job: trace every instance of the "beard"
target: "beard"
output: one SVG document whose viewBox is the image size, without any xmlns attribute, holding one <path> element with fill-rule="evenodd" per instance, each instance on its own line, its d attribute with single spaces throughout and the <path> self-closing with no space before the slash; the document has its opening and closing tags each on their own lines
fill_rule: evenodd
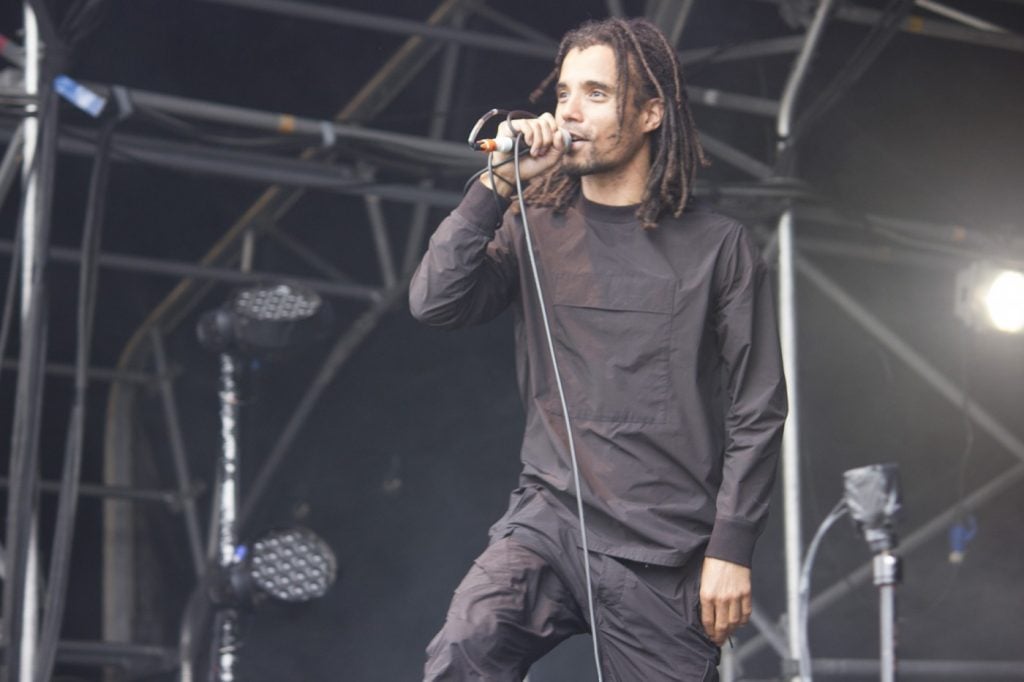
<svg viewBox="0 0 1024 682">
<path fill-rule="evenodd" d="M 579 178 L 584 176 L 603 173 L 612 170 L 619 165 L 615 160 L 602 159 L 597 159 L 592 155 L 588 155 L 588 157 L 579 159 L 568 158 L 563 158 L 562 163 L 562 171 L 570 177 Z"/>
<path fill-rule="evenodd" d="M 620 135 L 611 149 L 601 155 L 591 142 L 581 152 L 566 154 L 561 161 L 561 169 L 564 174 L 574 178 L 605 173 L 616 170 L 626 164 L 646 141 L 640 136 L 632 145 Z"/>
</svg>

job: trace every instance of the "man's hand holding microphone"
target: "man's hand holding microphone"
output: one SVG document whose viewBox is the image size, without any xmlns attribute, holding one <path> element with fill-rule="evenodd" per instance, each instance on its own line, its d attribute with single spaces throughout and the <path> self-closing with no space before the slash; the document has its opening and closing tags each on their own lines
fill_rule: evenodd
<svg viewBox="0 0 1024 682">
<path fill-rule="evenodd" d="M 537 118 L 529 119 L 515 119 L 510 122 L 503 122 L 498 126 L 498 139 L 513 139 L 521 133 L 520 149 L 529 152 L 521 155 L 519 161 L 520 179 L 525 182 L 549 170 L 556 165 L 571 145 L 571 137 L 568 132 L 558 127 L 552 114 L 546 113 Z M 512 159 L 514 151 L 491 151 L 491 161 L 495 178 L 493 189 L 504 198 L 509 198 L 516 193 L 515 167 Z M 483 173 L 479 179 L 488 189 L 492 188 L 491 173 Z"/>
</svg>

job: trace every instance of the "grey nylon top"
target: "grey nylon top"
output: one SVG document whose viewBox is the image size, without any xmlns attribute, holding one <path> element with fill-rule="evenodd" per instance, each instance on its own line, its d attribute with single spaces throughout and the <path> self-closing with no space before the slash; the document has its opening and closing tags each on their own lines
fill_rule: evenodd
<svg viewBox="0 0 1024 682">
<path fill-rule="evenodd" d="M 706 554 L 747 566 L 767 515 L 786 410 L 786 397 L 772 297 L 765 266 L 746 229 L 730 218 L 699 209 L 662 220 L 657 230 L 643 231 L 634 216 L 636 208 L 604 206 L 583 199 L 560 216 L 545 208 L 528 207 L 528 217 L 575 439 L 591 550 L 626 559 L 664 565 L 680 565 L 706 548 Z M 526 415 L 520 488 L 497 528 L 516 525 L 575 524 L 575 496 L 565 428 L 519 216 L 509 212 L 477 181 L 461 203 L 438 227 L 409 288 L 412 315 L 430 325 L 454 328 L 490 320 L 511 305 L 514 315 L 517 376 Z M 552 518 L 517 519 L 518 507 L 555 509 Z M 524 489 L 541 491 L 551 505 L 521 505 Z"/>
</svg>

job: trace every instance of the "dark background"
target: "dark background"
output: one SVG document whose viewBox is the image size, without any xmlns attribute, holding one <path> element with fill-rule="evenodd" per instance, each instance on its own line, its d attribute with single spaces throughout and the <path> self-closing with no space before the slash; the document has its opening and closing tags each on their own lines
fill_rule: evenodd
<svg viewBox="0 0 1024 682">
<path fill-rule="evenodd" d="M 509 318 L 453 334 L 417 326 L 403 304 L 389 314 L 330 385 L 249 527 L 251 531 L 300 521 L 324 536 L 339 555 L 340 580 L 328 598 L 299 609 L 268 608 L 247 619 L 240 680 L 417 680 L 424 646 L 440 624 L 451 591 L 486 540 L 486 528 L 502 511 L 516 479 L 522 416 L 514 382 Z M 797 175 L 850 214 L 872 213 L 965 227 L 993 245 L 987 257 L 1020 261 L 1024 206 L 1023 57 L 1017 53 L 902 34 L 800 144 Z M 881 460 L 900 463 L 906 500 L 901 526 L 907 533 L 1019 463 L 803 280 L 798 297 L 805 542 L 840 495 L 842 471 Z M 401 44 L 400 37 L 198 2 L 114 1 L 68 68 L 74 77 L 260 109 L 329 119 Z M 915 659 L 1019 660 L 1024 608 L 1023 496 L 1019 484 L 972 511 L 979 529 L 961 566 L 950 565 L 944 533 L 907 555 L 900 601 L 900 655 Z M 960 251 L 933 268 L 808 254 L 812 261 L 1022 438 L 1024 344 L 1019 337 L 972 334 L 953 315 L 953 279 L 970 257 Z M 178 173 L 137 164 L 116 164 L 112 172 L 103 247 L 112 251 L 187 261 L 199 258 L 263 189 L 252 184 Z M 462 53 L 446 139 L 462 140 L 477 116 L 493 106 L 528 107 L 525 96 L 550 68 L 546 62 L 469 49 Z M 285 227 L 364 283 L 377 278 L 362 199 L 314 192 L 287 216 Z M 217 450 L 216 364 L 194 341 L 192 317 L 168 339 L 194 475 L 209 481 Z M 192 586 L 179 518 L 147 508 L 139 511 L 156 547 L 151 574 L 139 578 L 152 593 L 153 612 L 139 615 L 138 641 L 174 645 L 181 602 Z M 246 412 L 243 474 L 254 471 L 314 371 L 324 344 L 264 368 Z M 93 362 L 105 368 L 115 364 L 127 338 L 174 284 L 171 279 L 103 270 Z M 711 46 L 795 32 L 772 3 L 700 0 L 684 33 L 681 48 Z M 875 589 L 865 583 L 811 622 L 815 656 L 866 659 L 878 650 Z M 64 636 L 83 639 L 99 637 L 99 504 L 84 500 L 77 532 Z M 786 56 L 723 65 L 701 64 L 687 70 L 690 83 L 777 98 L 790 64 Z M 60 157 L 53 226 L 55 245 L 78 246 L 89 167 L 88 159 Z M 785 609 L 780 498 L 754 561 L 757 607 L 772 620 Z M 770 163 L 775 140 L 770 121 L 698 106 L 698 127 Z M 494 2 L 501 10 L 555 38 L 582 19 L 606 15 L 604 2 Z M 437 66 L 428 67 L 369 127 L 422 134 L 427 125 Z M 52 265 L 51 359 L 72 360 L 76 267 Z M 817 589 L 831 585 L 871 557 L 849 524 L 840 524 L 824 543 L 813 580 Z M 69 381 L 48 380 L 42 446 L 44 479 L 58 476 L 69 402 Z M 828 83 L 867 31 L 838 21 L 829 27 L 804 92 L 808 98 Z M 591 679 L 588 643 L 579 638 L 535 667 L 532 682 Z M 99 481 L 106 384 L 93 384 L 83 480 Z M 952 3 L 1018 31 L 1024 30 L 1024 8 L 1005 2 Z M 347 1 L 340 6 L 421 21 L 433 8 L 430 3 Z M 800 223 L 801 236 L 895 245 L 866 230 Z M 143 393 L 138 426 L 158 452 L 165 451 L 157 396 Z M 744 662 L 744 679 L 775 679 L 779 659 L 767 649 Z M 257 267 L 266 271 L 303 272 L 295 259 L 268 246 L 257 250 Z M 2 205 L 0 238 L 14 235 L 18 201 L 14 192 Z M 0 10 L 0 32 L 16 38 L 20 14 L 12 2 Z M 744 178 L 720 161 L 702 176 L 718 184 Z M 411 214 L 406 205 L 384 205 L 396 237 Z M 0 383 L 4 415 L 10 415 L 15 375 L 5 372 Z M 218 306 L 231 290 L 218 286 L 200 311 Z M 158 480 L 171 481 L 167 460 L 149 464 Z M 65 108 L 64 122 L 92 126 L 83 116 Z M 66 668 L 75 679 L 97 679 L 89 669 Z M 468 27 L 498 32 L 491 24 L 472 18 Z M 935 254 L 928 242 L 898 245 Z M 462 178 L 441 178 L 442 187 L 459 188 Z M 756 633 L 750 628 L 735 638 L 737 647 Z M 49 497 L 44 502 L 44 528 L 52 515 Z M 339 333 L 351 312 L 342 304 Z"/>
</svg>

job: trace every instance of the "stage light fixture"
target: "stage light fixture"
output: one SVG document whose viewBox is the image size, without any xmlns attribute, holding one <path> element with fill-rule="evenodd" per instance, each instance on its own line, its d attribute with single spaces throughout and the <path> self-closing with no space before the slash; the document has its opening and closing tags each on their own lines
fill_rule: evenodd
<svg viewBox="0 0 1024 682">
<path fill-rule="evenodd" d="M 287 602 L 304 602 L 323 596 L 335 580 L 337 571 L 336 558 L 330 547 L 320 538 L 307 529 L 293 528 L 271 532 L 253 543 L 246 561 L 252 578 L 256 585 L 273 598 Z"/>
<path fill-rule="evenodd" d="M 296 343 L 315 337 L 324 327 L 328 311 L 319 295 L 310 289 L 290 283 L 273 283 L 240 290 L 223 306 L 204 315 L 199 322 L 198 331 L 200 341 L 208 348 L 219 351 L 235 348 L 248 353 L 280 350 Z"/>
<path fill-rule="evenodd" d="M 956 313 L 968 326 L 981 330 L 992 329 L 1005 333 L 1024 333 L 1024 273 L 983 262 L 974 264 L 957 274 L 957 296 Z"/>
<path fill-rule="evenodd" d="M 252 542 L 240 544 L 235 548 L 233 560 L 211 585 L 209 594 L 213 603 L 223 608 L 247 609 L 269 599 L 293 604 L 311 601 L 324 596 L 337 579 L 337 561 L 334 553 L 328 544 L 309 529 L 297 527 L 274 530 Z"/>
</svg>

